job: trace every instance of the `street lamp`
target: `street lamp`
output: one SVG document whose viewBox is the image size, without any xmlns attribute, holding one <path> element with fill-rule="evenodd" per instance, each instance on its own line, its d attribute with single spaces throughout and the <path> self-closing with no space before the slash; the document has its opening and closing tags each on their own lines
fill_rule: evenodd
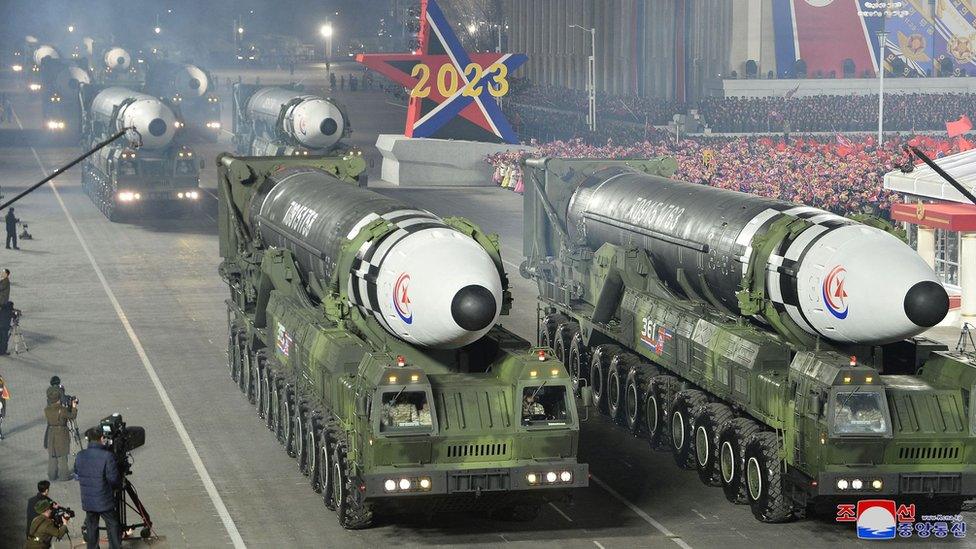
<svg viewBox="0 0 976 549">
<path fill-rule="evenodd" d="M 595 75 L 596 77 L 595 62 L 596 53 L 595 44 L 595 28 L 586 28 L 572 23 L 569 28 L 576 28 L 591 33 L 591 54 L 588 59 L 587 83 L 589 112 L 588 113 L 588 123 L 590 132 L 595 132 L 597 127 L 596 122 L 596 88 Z"/>
<path fill-rule="evenodd" d="M 242 27 L 238 27 L 237 32 L 242 35 L 244 32 L 244 28 Z"/>
<path fill-rule="evenodd" d="M 325 38 L 326 44 L 326 58 L 327 60 L 331 59 L 332 55 L 332 39 L 334 32 L 333 26 L 329 22 L 321 26 L 320 33 Z"/>
<path fill-rule="evenodd" d="M 154 32 L 155 34 L 159 34 L 161 33 L 161 29 L 159 26 L 155 26 L 157 27 L 154 27 Z"/>
<path fill-rule="evenodd" d="M 72 25 L 68 25 L 67 29 L 69 33 L 73 33 L 74 29 L 74 26 Z"/>
</svg>

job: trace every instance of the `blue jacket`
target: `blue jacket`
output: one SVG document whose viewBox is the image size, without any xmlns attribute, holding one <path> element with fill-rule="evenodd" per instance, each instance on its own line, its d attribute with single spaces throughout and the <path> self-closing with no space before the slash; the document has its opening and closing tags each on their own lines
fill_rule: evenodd
<svg viewBox="0 0 976 549">
<path fill-rule="evenodd" d="M 88 448 L 78 453 L 76 457 L 74 468 L 80 484 L 81 497 L 83 511 L 102 512 L 109 511 L 115 508 L 114 489 L 121 487 L 122 480 L 113 453 L 97 442 L 89 442 Z"/>
</svg>

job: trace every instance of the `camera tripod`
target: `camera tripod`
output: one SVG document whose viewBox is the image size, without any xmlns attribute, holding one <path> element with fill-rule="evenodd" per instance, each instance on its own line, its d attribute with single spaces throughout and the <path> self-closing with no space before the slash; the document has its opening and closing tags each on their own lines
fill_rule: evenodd
<svg viewBox="0 0 976 549">
<path fill-rule="evenodd" d="M 14 354 L 19 354 L 22 352 L 28 352 L 29 348 L 25 338 L 20 327 L 20 315 L 18 314 L 14 316 L 10 329 L 9 339 L 13 344 L 13 350 Z"/>
<path fill-rule="evenodd" d="M 122 540 L 137 539 L 129 534 L 140 527 L 139 538 L 148 539 L 153 536 L 152 528 L 153 524 L 150 516 L 133 485 L 126 476 L 123 475 L 122 486 L 115 491 L 116 502 L 115 507 L 122 533 Z M 127 514 L 130 509 L 136 513 L 143 522 L 129 524 Z M 82 532 L 83 537 L 87 542 L 88 530 L 83 525 Z M 98 536 L 100 532 L 108 530 L 103 526 L 99 526 L 94 535 Z"/>
<path fill-rule="evenodd" d="M 967 346 L 972 348 L 971 352 L 976 353 L 976 341 L 974 341 L 973 330 L 976 327 L 966 321 L 961 329 L 955 350 L 960 353 L 967 353 Z"/>
</svg>

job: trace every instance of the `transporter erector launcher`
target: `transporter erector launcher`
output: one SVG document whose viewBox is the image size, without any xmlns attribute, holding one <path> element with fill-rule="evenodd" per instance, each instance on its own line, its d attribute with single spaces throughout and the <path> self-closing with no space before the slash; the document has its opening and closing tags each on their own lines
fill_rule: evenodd
<svg viewBox="0 0 976 549">
<path fill-rule="evenodd" d="M 519 520 L 533 520 L 544 501 L 564 498 L 570 489 L 587 486 L 587 466 L 576 461 L 579 419 L 565 367 L 549 355 L 494 323 L 511 305 L 497 238 L 461 218 L 442 218 L 357 186 L 365 162 L 359 154 L 288 157 L 235 157 L 223 154 L 218 159 L 221 274 L 229 286 L 229 363 L 231 375 L 305 474 L 344 528 L 356 529 L 371 526 L 374 515 L 406 508 L 435 513 L 442 508 L 469 508 Z"/>
<path fill-rule="evenodd" d="M 185 209 L 196 206 L 200 197 L 199 184 L 199 164 L 191 149 L 177 142 L 175 138 L 182 124 L 170 107 L 158 98 L 123 87 L 115 86 L 106 88 L 82 87 L 83 135 L 86 144 L 94 144 L 125 128 L 133 128 L 125 141 L 115 143 L 100 150 L 85 161 L 82 180 L 83 188 L 108 219 L 115 221 L 122 213 L 139 211 L 157 213 L 163 205 L 179 205 Z"/>
<path fill-rule="evenodd" d="M 299 89 L 280 87 L 262 87 L 238 84 L 234 88 L 234 141 L 240 154 L 273 156 L 292 155 L 319 155 L 327 153 L 340 146 L 341 139 L 351 134 L 352 128 L 344 110 L 334 100 L 305 93 Z"/>
<path fill-rule="evenodd" d="M 537 282 L 541 313 L 539 344 L 552 346 L 579 387 L 589 387 L 600 411 L 650 441 L 652 447 L 670 449 L 678 466 L 696 469 L 705 485 L 720 485 L 730 502 L 749 503 L 757 520 L 784 522 L 809 509 L 836 513 L 836 504 L 881 496 L 919 505 L 925 514 L 958 513 L 963 501 L 976 495 L 976 416 L 971 395 L 976 391 L 976 370 L 970 357 L 948 352 L 945 345 L 916 336 L 943 319 L 948 309 L 948 296 L 932 271 L 909 246 L 883 230 L 813 208 L 670 179 L 678 166 L 671 157 L 644 160 L 526 159 L 523 275 Z"/>
</svg>

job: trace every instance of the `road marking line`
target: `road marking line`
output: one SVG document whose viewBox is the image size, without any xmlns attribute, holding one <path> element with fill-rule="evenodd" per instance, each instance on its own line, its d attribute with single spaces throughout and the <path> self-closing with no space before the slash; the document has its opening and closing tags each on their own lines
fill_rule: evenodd
<svg viewBox="0 0 976 549">
<path fill-rule="evenodd" d="M 600 549 L 605 549 L 605 547 L 599 542 L 595 540 L 592 540 L 594 544 L 595 545 Z"/>
<path fill-rule="evenodd" d="M 689 509 L 700 517 L 705 520 L 708 520 L 706 516 L 697 510 L 693 508 L 691 508 Z"/>
<path fill-rule="evenodd" d="M 68 210 L 52 180 L 49 184 L 60 206 L 125 330 L 156 390 L 203 484 L 235 548 L 245 549 L 246 546 L 240 533 L 205 466 L 167 392 L 161 382 L 140 341 L 102 271 L 93 256 L 74 219 Z M 30 148 L 45 178 L 48 173 L 34 147 Z M 14 116 L 20 129 L 24 130 L 20 120 L 14 111 Z"/>
<path fill-rule="evenodd" d="M 409 108 L 405 105 L 401 105 L 403 104 L 396 103 L 389 101 L 385 101 L 386 104 L 405 109 Z"/>
<path fill-rule="evenodd" d="M 572 523 L 573 521 L 570 517 L 559 508 L 552 502 L 549 502 L 549 505 L 558 513 L 568 522 Z"/>
<path fill-rule="evenodd" d="M 591 474 L 591 480 L 609 494 L 629 508 L 633 512 L 677 545 L 683 549 L 692 549 L 690 545 L 683 540 L 668 529 L 661 523 L 625 498 L 615 490 L 597 477 Z"/>
</svg>

